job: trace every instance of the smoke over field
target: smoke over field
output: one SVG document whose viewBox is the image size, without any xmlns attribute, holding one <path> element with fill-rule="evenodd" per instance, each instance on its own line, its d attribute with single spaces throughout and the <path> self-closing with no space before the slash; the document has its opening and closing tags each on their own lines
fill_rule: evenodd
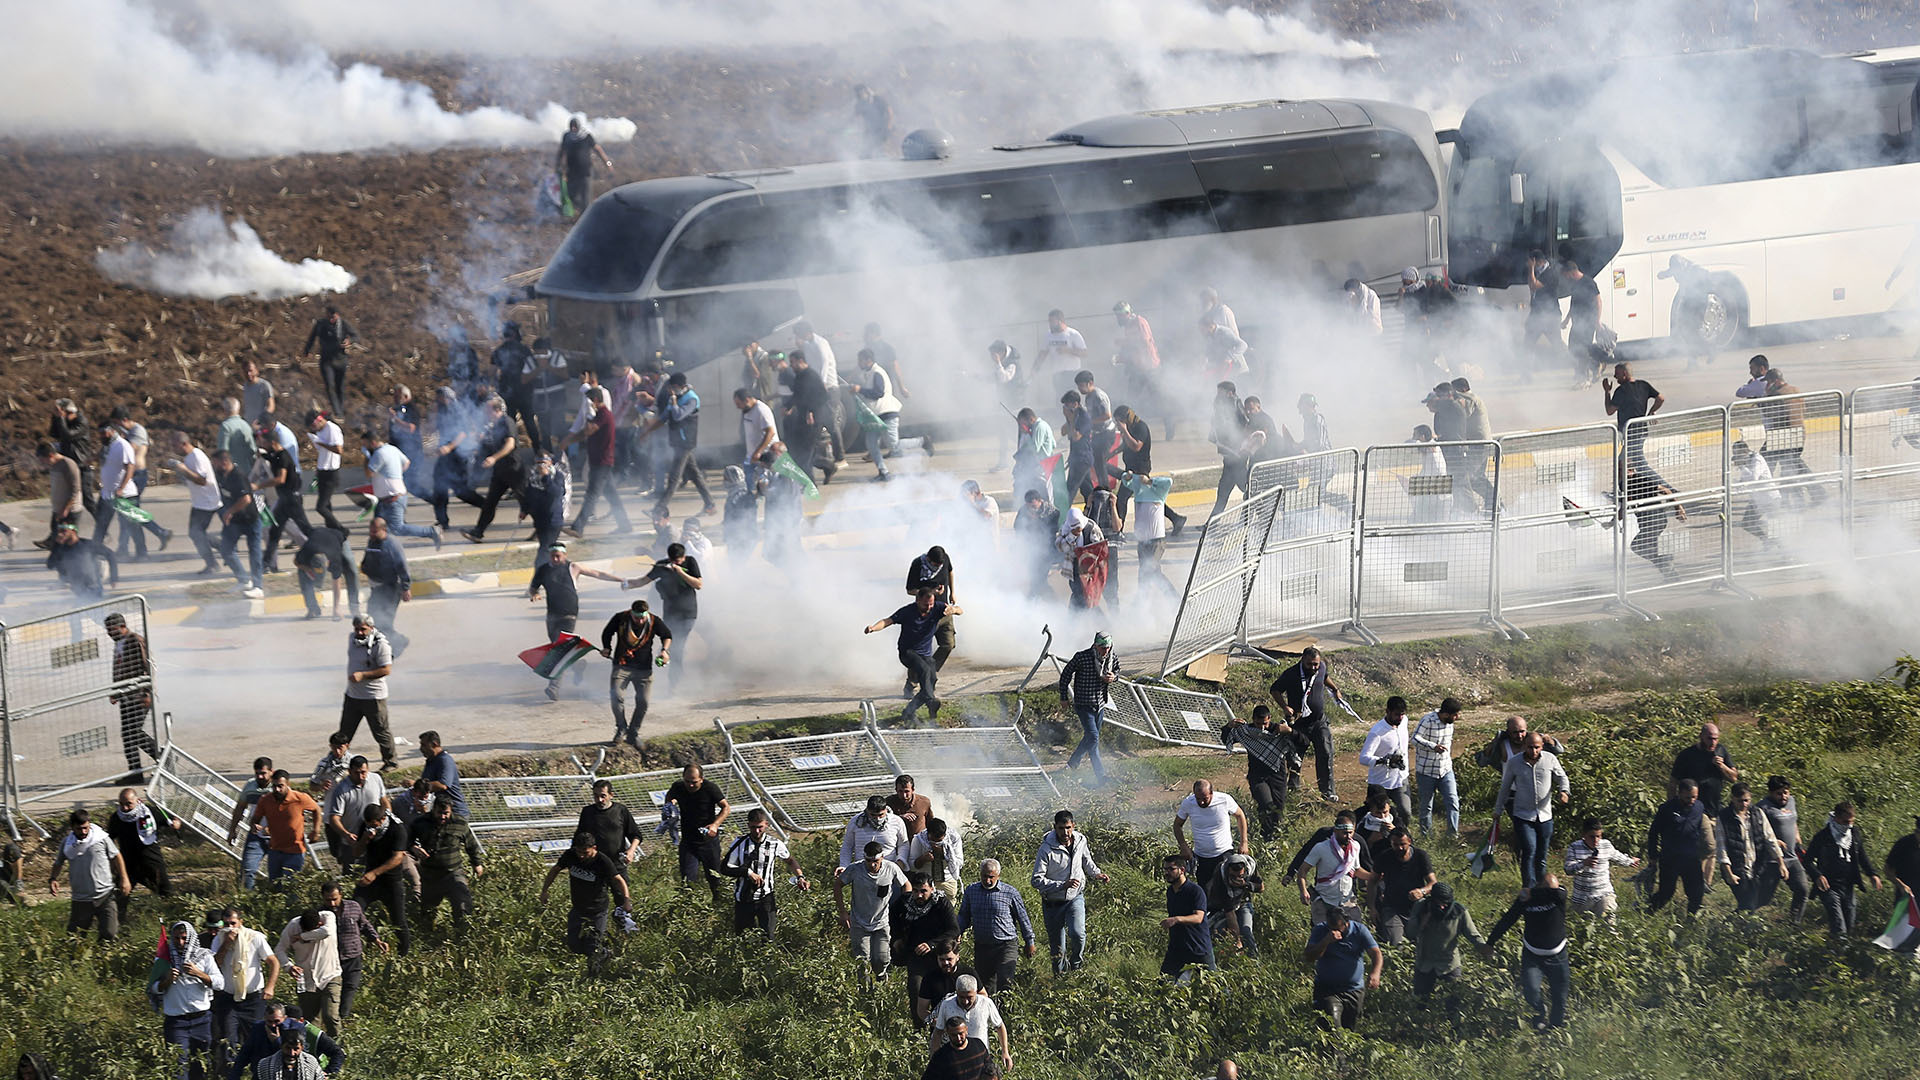
<svg viewBox="0 0 1920 1080">
<path fill-rule="evenodd" d="M 117 283 L 146 289 L 169 296 L 215 300 L 236 296 L 270 300 L 328 292 L 343 293 L 355 282 L 355 276 L 337 264 L 309 257 L 296 264 L 267 249 L 256 232 L 242 218 L 227 222 L 217 210 L 202 207 L 191 212 L 170 230 L 166 244 L 157 249 L 138 242 L 99 253 L 95 261 L 102 274 Z"/>
</svg>

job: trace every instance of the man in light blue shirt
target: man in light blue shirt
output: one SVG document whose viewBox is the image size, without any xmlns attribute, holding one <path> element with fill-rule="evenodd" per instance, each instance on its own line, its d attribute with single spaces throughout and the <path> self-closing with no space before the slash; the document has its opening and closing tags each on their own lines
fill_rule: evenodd
<svg viewBox="0 0 1920 1080">
<path fill-rule="evenodd" d="M 362 441 L 377 514 L 388 523 L 390 532 L 396 536 L 416 536 L 433 538 L 437 550 L 441 546 L 442 538 L 440 528 L 406 524 L 405 513 L 409 496 L 404 478 L 411 463 L 397 447 L 387 442 L 385 434 L 374 428 L 362 431 Z"/>
</svg>

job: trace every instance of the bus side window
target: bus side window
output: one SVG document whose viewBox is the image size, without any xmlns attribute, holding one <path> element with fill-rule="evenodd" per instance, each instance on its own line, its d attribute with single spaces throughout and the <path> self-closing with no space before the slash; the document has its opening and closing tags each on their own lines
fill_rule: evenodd
<svg viewBox="0 0 1920 1080">
<path fill-rule="evenodd" d="M 1411 138 L 1397 132 L 1375 131 L 1335 137 L 1332 145 L 1352 196 L 1345 216 L 1362 217 L 1428 211 L 1438 203 L 1438 191 L 1431 167 Z"/>
<path fill-rule="evenodd" d="M 1243 152 L 1229 156 L 1196 156 L 1195 165 L 1222 231 L 1241 231 L 1334 220 L 1344 216 L 1350 200 L 1347 184 L 1326 139 L 1310 139 L 1248 154 Z"/>
<path fill-rule="evenodd" d="M 926 219 L 914 224 L 931 238 L 937 248 L 953 259 L 1034 253 L 1076 246 L 1074 233 L 1050 177 L 1042 175 L 1007 179 L 977 180 L 928 189 Z"/>
<path fill-rule="evenodd" d="M 1088 164 L 1056 168 L 1052 175 L 1069 215 L 1076 238 L 1081 245 L 1104 245 L 1218 231 L 1211 207 L 1191 162 L 1183 155 L 1177 160 L 1123 162 L 1116 164 Z"/>
<path fill-rule="evenodd" d="M 772 230 L 772 214 L 755 195 L 725 200 L 701 210 L 670 246 L 657 277 L 660 288 L 672 290 L 707 287 L 788 276 L 768 249 L 765 240 Z"/>
</svg>

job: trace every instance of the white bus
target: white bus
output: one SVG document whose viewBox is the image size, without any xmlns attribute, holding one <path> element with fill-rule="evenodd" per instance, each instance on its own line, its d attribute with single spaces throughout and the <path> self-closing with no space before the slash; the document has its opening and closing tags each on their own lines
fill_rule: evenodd
<svg viewBox="0 0 1920 1080">
<path fill-rule="evenodd" d="M 1695 348 L 1725 348 L 1748 327 L 1887 314 L 1912 308 L 1920 286 L 1920 167 L 1914 124 L 1916 57 L 1911 51 L 1832 58 L 1779 48 L 1631 60 L 1521 80 L 1479 98 L 1445 140 L 1455 143 L 1449 181 L 1449 268 L 1456 282 L 1499 289 L 1527 284 L 1527 252 L 1570 249 L 1601 290 L 1602 321 L 1627 342 L 1673 337 Z"/>
<path fill-rule="evenodd" d="M 864 324 L 877 321 L 898 350 L 911 391 L 907 422 L 952 421 L 999 415 L 983 382 L 961 373 L 983 371 L 986 344 L 1002 337 L 1030 357 L 1052 307 L 1062 309 L 1087 335 L 1093 360 L 1105 361 L 1115 302 L 1125 300 L 1151 320 L 1165 360 L 1198 335 L 1198 289 L 1217 284 L 1246 326 L 1282 322 L 1278 298 L 1305 282 L 1330 294 L 1348 276 L 1385 285 L 1406 265 L 1437 273 L 1442 263 L 1443 167 L 1429 118 L 1419 110 L 1370 100 L 1258 102 L 1105 117 L 1077 125 L 1038 144 L 638 182 L 615 189 L 592 203 L 538 280 L 556 346 L 603 366 L 617 355 L 636 363 L 653 357 L 688 373 L 703 402 L 701 446 L 716 451 L 739 441 L 730 393 L 739 383 L 741 346 L 756 339 L 782 349 L 791 324 L 804 316 L 834 343 L 840 372 L 851 373 Z"/>
</svg>

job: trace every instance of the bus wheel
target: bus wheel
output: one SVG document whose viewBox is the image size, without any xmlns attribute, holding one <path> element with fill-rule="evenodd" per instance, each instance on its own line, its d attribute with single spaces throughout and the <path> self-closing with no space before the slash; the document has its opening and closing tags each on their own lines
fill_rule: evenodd
<svg viewBox="0 0 1920 1080">
<path fill-rule="evenodd" d="M 1675 301 L 1675 334 L 1680 337 L 1714 351 L 1730 347 L 1745 329 L 1747 317 L 1744 295 L 1736 284 L 1724 279 L 1717 279 L 1711 282 L 1707 291 L 1685 302 Z"/>
</svg>

